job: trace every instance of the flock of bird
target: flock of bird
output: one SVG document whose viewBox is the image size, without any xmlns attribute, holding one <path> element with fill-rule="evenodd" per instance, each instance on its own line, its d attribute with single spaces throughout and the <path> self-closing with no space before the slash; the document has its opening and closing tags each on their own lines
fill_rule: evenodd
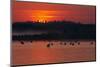
<svg viewBox="0 0 100 67">
<path fill-rule="evenodd" d="M 80 45 L 82 43 L 78 41 L 73 41 L 75 42 L 69 42 L 69 45 L 74 46 L 75 44 Z M 49 43 L 45 46 L 49 48 L 55 44 L 52 42 L 47 42 Z M 67 42 L 61 42 L 58 44 L 63 45 L 67 45 Z M 21 44 L 24 45 L 24 41 L 20 41 Z M 91 45 L 94 44 L 92 40 L 90 43 Z M 29 42 L 32 43 L 32 41 Z"/>
<path fill-rule="evenodd" d="M 70 42 L 70 45 L 74 46 L 76 42 L 78 46 L 79 44 L 80 46 L 80 42 L 76 41 L 74 42 Z M 67 43 L 65 42 L 60 42 L 60 45 L 67 45 Z M 47 47 L 53 46 L 53 43 L 49 43 L 48 42 Z"/>
</svg>

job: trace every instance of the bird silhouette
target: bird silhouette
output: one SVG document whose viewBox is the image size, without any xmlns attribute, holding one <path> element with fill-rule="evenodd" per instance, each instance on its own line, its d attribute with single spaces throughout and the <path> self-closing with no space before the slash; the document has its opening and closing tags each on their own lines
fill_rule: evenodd
<svg viewBox="0 0 100 67">
<path fill-rule="evenodd" d="M 72 46 L 74 46 L 74 43 L 72 43 Z"/>
<path fill-rule="evenodd" d="M 31 41 L 30 41 L 31 43 L 33 42 Z"/>
<path fill-rule="evenodd" d="M 19 43 L 24 44 L 24 42 L 22 41 Z"/>
<path fill-rule="evenodd" d="M 63 44 L 66 45 L 66 42 Z"/>
<path fill-rule="evenodd" d="M 80 45 L 80 42 L 78 42 L 78 45 Z"/>
<path fill-rule="evenodd" d="M 89 43 L 92 45 L 93 45 L 93 42 Z"/>
<path fill-rule="evenodd" d="M 50 46 L 50 44 L 47 44 L 48 49 Z"/>
</svg>

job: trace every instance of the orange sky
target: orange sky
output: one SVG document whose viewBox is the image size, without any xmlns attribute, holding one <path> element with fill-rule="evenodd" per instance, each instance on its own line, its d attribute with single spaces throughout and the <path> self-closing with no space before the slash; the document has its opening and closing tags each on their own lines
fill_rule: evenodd
<svg viewBox="0 0 100 67">
<path fill-rule="evenodd" d="M 13 22 L 22 21 L 38 21 L 36 20 L 41 21 L 48 21 L 59 20 L 63 20 L 76 21 L 80 21 L 82 23 L 95 23 L 96 21 L 96 7 L 94 6 L 85 6 L 73 5 L 57 4 L 44 3 L 34 2 L 14 2 L 12 6 L 13 6 L 12 8 L 13 12 L 12 10 L 12 16 Z"/>
</svg>

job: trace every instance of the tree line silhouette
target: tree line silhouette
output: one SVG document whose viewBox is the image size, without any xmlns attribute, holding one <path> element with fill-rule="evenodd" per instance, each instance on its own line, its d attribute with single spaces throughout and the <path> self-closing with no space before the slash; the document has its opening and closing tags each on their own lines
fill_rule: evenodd
<svg viewBox="0 0 100 67">
<path fill-rule="evenodd" d="M 25 22 L 14 22 L 12 25 L 12 32 L 24 32 L 35 31 L 39 30 L 37 31 L 45 31 L 48 33 L 37 34 L 33 35 L 24 35 L 26 34 L 20 35 L 12 35 L 12 39 L 15 40 L 59 40 L 74 39 L 91 39 L 95 40 L 96 38 L 96 24 L 81 24 L 80 22 L 66 21 L 50 21 L 45 23 L 41 22 L 32 21 L 29 21 Z M 47 31 L 54 31 L 53 32 L 48 32 Z M 59 32 L 54 32 L 55 31 L 57 31 Z"/>
</svg>

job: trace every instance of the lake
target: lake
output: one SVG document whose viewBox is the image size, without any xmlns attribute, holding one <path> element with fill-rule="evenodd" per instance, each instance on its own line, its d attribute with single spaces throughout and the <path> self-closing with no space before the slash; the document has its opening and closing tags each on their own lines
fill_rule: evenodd
<svg viewBox="0 0 100 67">
<path fill-rule="evenodd" d="M 12 61 L 12 65 L 21 65 L 34 64 L 32 65 L 37 64 L 43 64 L 56 63 L 69 62 L 73 62 L 88 61 L 95 61 L 96 59 L 96 45 L 95 41 L 83 40 L 75 41 L 71 40 L 61 41 L 52 40 L 54 41 L 44 41 L 40 40 L 42 41 L 13 41 L 12 44 L 12 56 L 11 54 L 12 58 L 11 57 Z"/>
</svg>

